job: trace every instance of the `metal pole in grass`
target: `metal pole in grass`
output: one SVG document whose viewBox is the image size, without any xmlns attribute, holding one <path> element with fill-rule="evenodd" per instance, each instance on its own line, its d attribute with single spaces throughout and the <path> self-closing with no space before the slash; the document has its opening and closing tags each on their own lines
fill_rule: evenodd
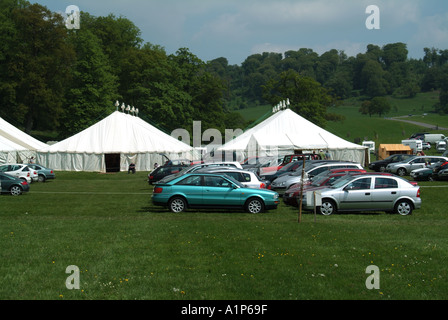
<svg viewBox="0 0 448 320">
<path fill-rule="evenodd" d="M 305 158 L 303 155 L 303 163 L 302 167 L 301 182 L 300 196 L 299 211 L 299 216 L 298 223 L 301 223 L 302 208 L 303 196 L 303 188 L 304 172 L 305 162 Z"/>
</svg>

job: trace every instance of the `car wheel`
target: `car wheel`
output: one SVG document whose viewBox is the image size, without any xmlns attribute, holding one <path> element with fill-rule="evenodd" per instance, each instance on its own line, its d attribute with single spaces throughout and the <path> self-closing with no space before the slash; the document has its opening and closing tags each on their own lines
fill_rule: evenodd
<svg viewBox="0 0 448 320">
<path fill-rule="evenodd" d="M 11 195 L 16 196 L 20 195 L 22 194 L 22 190 L 21 187 L 17 186 L 12 186 L 10 189 L 10 191 Z"/>
<path fill-rule="evenodd" d="M 322 200 L 322 205 L 319 207 L 318 208 L 319 212 L 323 215 L 330 215 L 337 212 L 335 211 L 337 211 L 335 203 L 333 201 L 325 199 Z"/>
<path fill-rule="evenodd" d="M 38 182 L 45 182 L 46 178 L 45 180 L 45 176 L 41 175 L 39 175 L 38 178 Z"/>
<path fill-rule="evenodd" d="M 413 207 L 411 203 L 409 201 L 405 200 L 401 200 L 396 204 L 395 208 L 395 212 L 401 215 L 409 215 L 412 213 Z"/>
<path fill-rule="evenodd" d="M 380 165 L 379 171 L 381 172 L 385 172 L 386 170 L 386 168 L 383 164 L 381 167 Z"/>
<path fill-rule="evenodd" d="M 169 208 L 172 212 L 177 213 L 179 213 L 185 211 L 187 206 L 187 203 L 185 199 L 181 197 L 173 197 L 169 202 Z"/>
<path fill-rule="evenodd" d="M 246 211 L 253 214 L 262 212 L 264 209 L 264 204 L 262 200 L 257 198 L 250 198 L 246 203 Z"/>
<path fill-rule="evenodd" d="M 406 169 L 402 168 L 400 168 L 397 170 L 397 174 L 400 176 L 402 176 L 406 175 Z"/>
</svg>

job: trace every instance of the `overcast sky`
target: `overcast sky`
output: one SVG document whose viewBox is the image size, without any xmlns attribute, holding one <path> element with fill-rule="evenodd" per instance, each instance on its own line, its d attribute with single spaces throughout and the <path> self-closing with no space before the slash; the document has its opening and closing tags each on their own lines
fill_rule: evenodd
<svg viewBox="0 0 448 320">
<path fill-rule="evenodd" d="M 40 3 L 55 12 L 65 12 L 67 5 L 74 5 L 94 16 L 105 16 L 111 13 L 131 20 L 141 31 L 141 37 L 147 42 L 164 47 L 168 54 L 175 53 L 177 49 L 185 47 L 202 60 L 207 61 L 220 57 L 228 58 L 229 64 L 241 64 L 250 54 L 266 52 L 276 52 L 283 53 L 288 50 L 297 50 L 301 48 L 310 48 L 319 54 L 332 49 L 343 50 L 349 57 L 365 51 L 368 44 L 384 45 L 389 43 L 402 42 L 407 44 L 410 58 L 422 58 L 424 47 L 434 47 L 440 49 L 448 49 L 448 1 L 443 0 L 244 0 L 70 0 L 30 0 L 31 3 Z M 373 13 L 366 13 L 366 9 L 370 4 L 379 8 L 379 29 L 368 29 L 365 22 Z"/>
</svg>

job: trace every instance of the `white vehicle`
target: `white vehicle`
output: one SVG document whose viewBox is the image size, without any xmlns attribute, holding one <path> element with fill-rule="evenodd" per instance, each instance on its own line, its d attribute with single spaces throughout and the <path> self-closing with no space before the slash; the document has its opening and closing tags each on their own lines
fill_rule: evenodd
<svg viewBox="0 0 448 320">
<path fill-rule="evenodd" d="M 32 170 L 27 165 L 21 164 L 7 164 L 0 166 L 0 172 L 6 173 L 17 178 L 23 179 L 29 183 L 33 182 L 32 174 Z M 37 172 L 35 172 L 36 180 L 37 182 L 38 177 Z"/>
<path fill-rule="evenodd" d="M 208 163 L 203 163 L 189 166 L 176 173 L 168 175 L 161 179 L 158 183 L 164 183 L 176 177 L 183 175 L 187 173 L 191 173 L 204 168 L 217 168 L 228 167 L 242 169 L 241 163 L 237 162 L 206 162 Z"/>
<path fill-rule="evenodd" d="M 362 144 L 362 146 L 365 146 L 369 148 L 369 152 L 371 153 L 375 153 L 375 142 L 373 141 L 363 141 Z"/>
<path fill-rule="evenodd" d="M 264 181 L 259 178 L 257 174 L 251 171 L 247 170 L 228 167 L 217 168 L 215 167 L 211 167 L 207 168 L 204 168 L 195 172 L 202 173 L 216 173 L 228 175 L 241 183 L 245 186 L 249 188 L 258 188 L 265 189 L 267 185 L 268 181 Z"/>
<path fill-rule="evenodd" d="M 441 141 L 437 142 L 436 148 L 438 152 L 443 153 L 445 150 L 446 152 L 446 148 L 447 144 L 446 141 Z"/>
<path fill-rule="evenodd" d="M 422 140 L 419 140 L 411 139 L 409 140 L 402 140 L 401 142 L 403 145 L 408 146 L 413 150 L 413 153 L 415 153 L 419 152 L 423 150 L 423 144 Z"/>
<path fill-rule="evenodd" d="M 433 143 L 437 143 L 438 141 L 445 140 L 447 137 L 446 138 L 444 134 L 425 134 L 424 137 L 424 141 L 426 142 Z"/>
</svg>

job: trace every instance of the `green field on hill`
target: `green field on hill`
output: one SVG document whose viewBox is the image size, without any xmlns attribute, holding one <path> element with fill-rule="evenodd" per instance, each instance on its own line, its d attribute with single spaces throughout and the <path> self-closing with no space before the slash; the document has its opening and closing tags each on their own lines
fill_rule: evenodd
<svg viewBox="0 0 448 320">
<path fill-rule="evenodd" d="M 389 119 L 393 117 L 403 117 L 402 120 L 407 120 L 430 124 L 429 125 L 448 128 L 448 115 L 441 115 L 434 113 L 434 105 L 438 100 L 438 92 L 432 92 L 430 93 L 420 93 L 414 98 L 410 99 L 387 97 L 392 107 L 391 112 L 384 117 L 363 115 L 359 111 L 362 101 L 358 98 L 354 98 L 343 101 L 340 106 L 329 108 L 329 112 L 344 116 L 345 120 L 341 122 L 328 122 L 325 129 L 351 142 L 366 140 L 371 140 L 375 141 L 377 145 L 381 143 L 400 143 L 402 139 L 407 139 L 412 133 L 424 131 L 433 133 L 438 132 L 448 135 L 448 130 L 437 130 Z M 267 114 L 272 110 L 272 106 L 260 106 L 241 110 L 240 112 L 246 120 L 251 120 L 255 121 L 261 117 Z"/>
</svg>

